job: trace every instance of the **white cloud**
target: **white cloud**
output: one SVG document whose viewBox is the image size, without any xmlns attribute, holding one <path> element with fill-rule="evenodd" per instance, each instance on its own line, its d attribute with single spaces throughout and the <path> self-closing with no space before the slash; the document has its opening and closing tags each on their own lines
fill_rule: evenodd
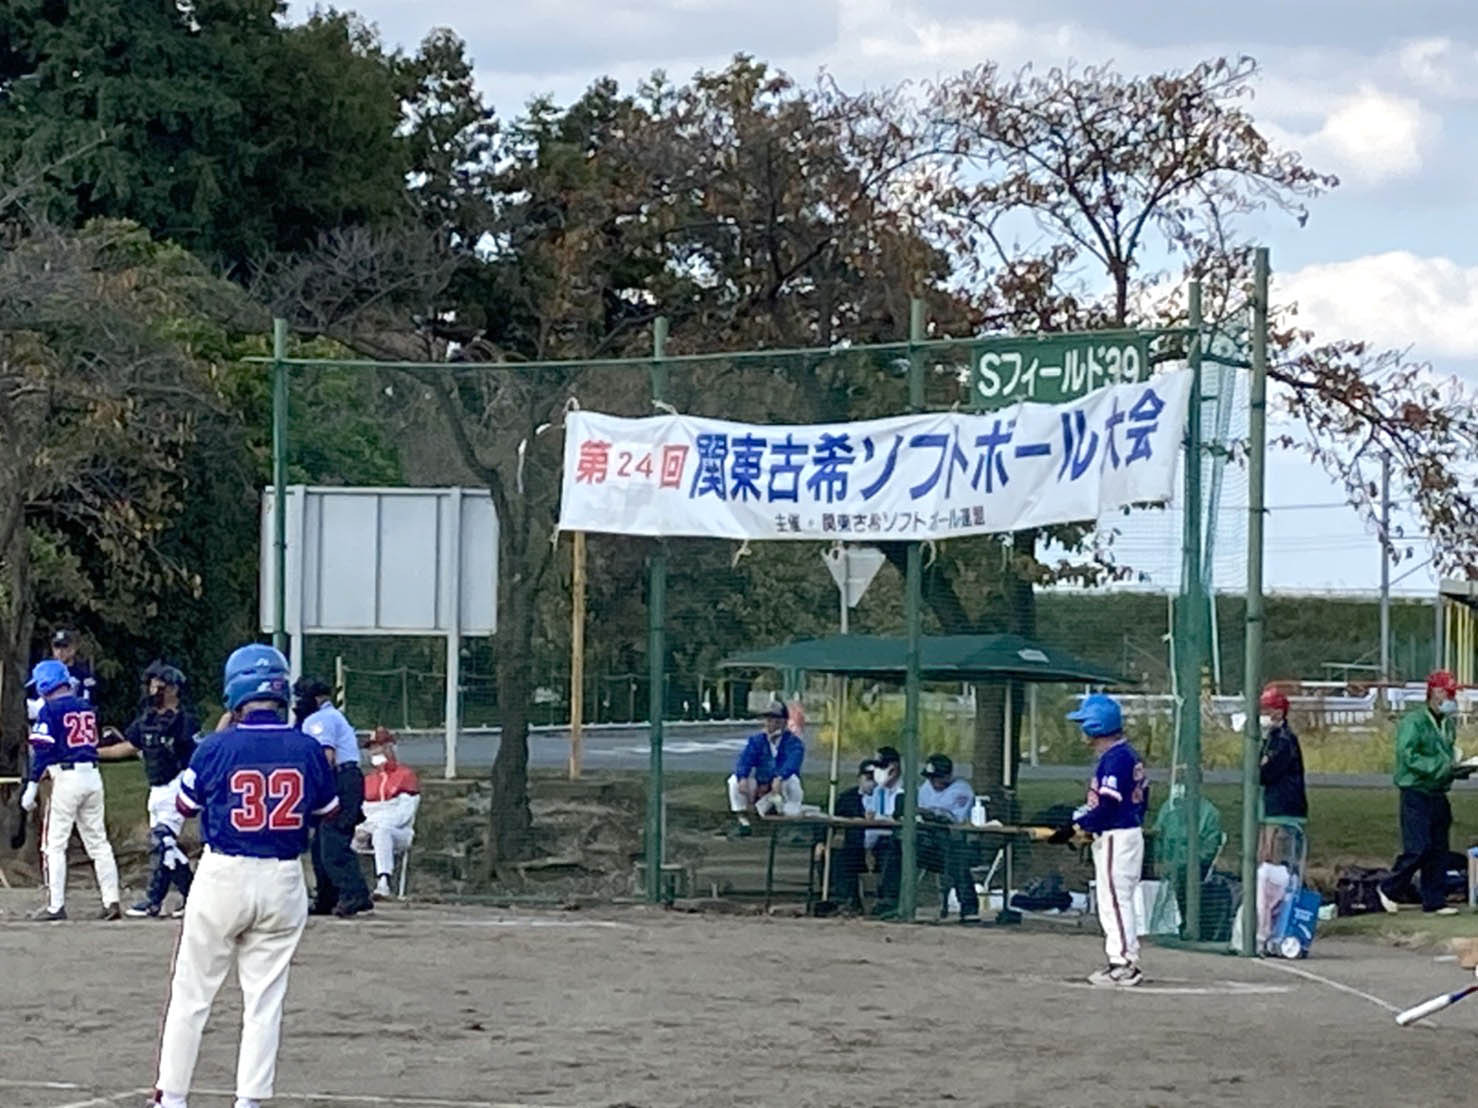
<svg viewBox="0 0 1478 1108">
<path fill-rule="evenodd" d="M 1471 99 L 1478 93 L 1471 75 L 1478 66 L 1478 48 L 1443 38 L 1428 38 L 1405 43 L 1398 52 L 1397 59 L 1401 73 L 1417 88 L 1440 97 L 1455 99 Z"/>
<path fill-rule="evenodd" d="M 1266 121 L 1261 124 L 1279 144 L 1299 151 L 1319 171 L 1334 172 L 1346 181 L 1371 186 L 1420 173 L 1441 132 L 1441 121 L 1416 99 L 1398 96 L 1367 84 L 1339 100 L 1330 109 L 1317 130 L 1300 134 Z"/>
<path fill-rule="evenodd" d="M 1298 323 L 1313 330 L 1322 340 L 1363 339 L 1382 347 L 1412 347 L 1416 357 L 1478 358 L 1478 266 L 1462 266 L 1445 257 L 1423 257 L 1404 251 L 1394 251 L 1337 262 L 1309 265 L 1286 276 L 1275 277 L 1276 299 L 1299 304 Z"/>
</svg>

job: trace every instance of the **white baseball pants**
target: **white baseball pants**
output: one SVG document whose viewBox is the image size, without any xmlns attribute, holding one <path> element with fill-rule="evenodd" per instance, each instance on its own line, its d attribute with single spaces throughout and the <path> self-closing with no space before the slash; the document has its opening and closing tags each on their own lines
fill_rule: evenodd
<svg viewBox="0 0 1478 1108">
<path fill-rule="evenodd" d="M 363 843 L 368 842 L 374 855 L 375 872 L 378 877 L 394 874 L 396 857 L 410 848 L 414 838 L 414 827 L 391 825 L 371 821 L 361 825 L 356 831 L 356 847 L 360 849 Z"/>
<path fill-rule="evenodd" d="M 1110 965 L 1136 964 L 1139 957 L 1139 923 L 1136 913 L 1136 893 L 1143 865 L 1144 841 L 1142 828 L 1114 829 L 1097 834 L 1092 843 L 1098 915 L 1105 937 L 1105 949 Z"/>
<path fill-rule="evenodd" d="M 167 826 L 177 837 L 184 825 L 184 815 L 178 811 L 176 802 L 180 789 L 180 777 L 178 776 L 170 782 L 164 785 L 150 786 L 146 802 L 147 812 L 150 827 Z"/>
<path fill-rule="evenodd" d="M 93 863 L 102 901 L 105 906 L 119 902 L 119 879 L 115 858 L 106 833 L 103 782 L 97 767 L 89 763 L 82 763 L 67 771 L 56 765 L 48 771 L 52 785 L 43 834 L 49 907 L 54 913 L 65 906 L 67 871 L 67 851 L 74 825 L 78 831 L 86 851 Z"/>
<path fill-rule="evenodd" d="M 753 803 L 758 815 L 770 814 L 778 809 L 785 815 L 799 815 L 804 798 L 802 786 L 798 776 L 791 776 L 781 780 L 780 797 L 769 791 Z M 737 813 L 746 811 L 759 787 L 752 776 L 741 781 L 736 775 L 730 775 L 727 781 L 731 811 Z"/>
<path fill-rule="evenodd" d="M 282 1016 L 291 962 L 307 922 L 308 896 L 300 862 L 224 855 L 206 850 L 196 873 L 179 941 L 161 1044 L 157 1089 L 183 1098 L 188 1093 L 205 1025 L 218 989 L 234 963 L 243 996 L 243 1024 L 238 1055 L 236 1097 L 263 1100 L 272 1097 Z"/>
</svg>

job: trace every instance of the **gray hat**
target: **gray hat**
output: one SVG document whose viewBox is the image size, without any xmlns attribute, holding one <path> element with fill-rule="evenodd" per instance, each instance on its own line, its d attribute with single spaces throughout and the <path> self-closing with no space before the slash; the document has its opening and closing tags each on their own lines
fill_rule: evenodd
<svg viewBox="0 0 1478 1108">
<path fill-rule="evenodd" d="M 789 712 L 785 705 L 778 700 L 773 700 L 761 714 L 761 718 L 770 718 L 789 719 Z"/>
</svg>

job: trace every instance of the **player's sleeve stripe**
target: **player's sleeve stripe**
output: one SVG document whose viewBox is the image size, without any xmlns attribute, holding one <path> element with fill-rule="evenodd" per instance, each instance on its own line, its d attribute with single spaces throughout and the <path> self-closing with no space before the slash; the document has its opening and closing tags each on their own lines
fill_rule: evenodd
<svg viewBox="0 0 1478 1108">
<path fill-rule="evenodd" d="M 1100 785 L 1099 792 L 1100 796 L 1107 796 L 1117 801 L 1122 801 L 1122 795 L 1115 790 L 1106 786 Z"/>
<path fill-rule="evenodd" d="M 313 810 L 313 815 L 318 816 L 323 816 L 331 813 L 339 807 L 339 800 L 337 796 L 333 796 L 328 803 L 321 807 Z"/>
<path fill-rule="evenodd" d="M 176 809 L 182 814 L 188 816 L 196 814 L 200 809 L 200 805 L 182 792 L 176 794 Z"/>
<path fill-rule="evenodd" d="M 43 745 L 54 744 L 54 738 L 48 734 L 36 731 L 32 731 L 29 736 L 30 743 L 34 745 Z"/>
</svg>

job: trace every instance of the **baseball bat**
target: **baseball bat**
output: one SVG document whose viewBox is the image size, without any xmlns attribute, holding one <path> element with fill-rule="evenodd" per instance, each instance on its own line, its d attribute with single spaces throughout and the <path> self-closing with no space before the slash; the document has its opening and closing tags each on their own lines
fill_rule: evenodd
<svg viewBox="0 0 1478 1108">
<path fill-rule="evenodd" d="M 1396 1023 L 1400 1026 L 1407 1026 L 1458 1002 L 1478 990 L 1478 983 L 1453 992 L 1436 997 L 1404 1011 L 1396 1015 Z"/>
</svg>

